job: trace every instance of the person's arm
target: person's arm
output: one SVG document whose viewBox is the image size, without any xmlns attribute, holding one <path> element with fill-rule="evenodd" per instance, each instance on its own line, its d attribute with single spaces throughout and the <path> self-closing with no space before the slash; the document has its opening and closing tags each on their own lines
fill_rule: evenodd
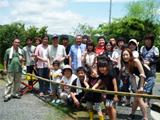
<svg viewBox="0 0 160 120">
<path fill-rule="evenodd" d="M 72 92 L 70 92 L 70 94 L 74 102 L 74 104 L 78 106 L 80 104 L 77 98 L 76 98 L 74 93 Z"/>
<path fill-rule="evenodd" d="M 72 56 L 69 56 L 69 64 L 72 68 Z"/>
<path fill-rule="evenodd" d="M 117 91 L 117 85 L 116 78 L 113 78 L 112 81 L 114 87 L 114 91 L 118 92 Z M 118 102 L 118 98 L 116 94 L 113 99 L 114 103 L 117 103 Z"/>
<path fill-rule="evenodd" d="M 48 59 L 45 59 L 39 56 L 37 56 L 35 57 L 39 60 L 42 60 L 44 62 L 48 62 Z"/>
<path fill-rule="evenodd" d="M 50 69 L 49 76 L 50 79 L 52 73 L 52 69 Z"/>
<path fill-rule="evenodd" d="M 92 88 L 92 89 L 96 89 L 102 82 L 101 78 L 99 81 L 98 79 L 98 81 Z"/>
<path fill-rule="evenodd" d="M 64 86 L 62 85 L 60 85 L 60 89 L 63 90 L 64 88 Z M 60 83 L 64 83 L 62 79 L 60 82 Z"/>
<path fill-rule="evenodd" d="M 47 58 L 48 69 L 52 68 L 50 66 L 50 60 L 51 59 Z"/>
<path fill-rule="evenodd" d="M 57 74 L 57 77 L 63 77 L 63 75 Z"/>
<path fill-rule="evenodd" d="M 7 62 L 8 61 L 4 60 L 4 73 L 7 74 Z"/>
<path fill-rule="evenodd" d="M 82 58 L 81 59 L 82 63 L 85 63 L 86 59 L 87 51 L 84 51 L 82 54 Z"/>
<path fill-rule="evenodd" d="M 64 61 L 66 57 L 61 57 L 63 58 L 57 60 L 60 62 Z"/>
<path fill-rule="evenodd" d="M 89 78 L 88 78 L 84 81 L 84 85 L 85 85 L 88 90 L 90 87 L 88 83 L 89 82 Z"/>
</svg>

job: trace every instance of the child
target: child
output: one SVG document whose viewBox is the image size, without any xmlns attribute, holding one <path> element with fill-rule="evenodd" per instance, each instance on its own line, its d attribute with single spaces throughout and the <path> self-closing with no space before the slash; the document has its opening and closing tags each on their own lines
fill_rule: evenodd
<svg viewBox="0 0 160 120">
<path fill-rule="evenodd" d="M 115 75 L 109 68 L 109 63 L 105 60 L 101 60 L 98 64 L 98 68 L 101 73 L 99 76 L 99 80 L 100 78 L 103 82 L 103 83 L 100 87 L 99 85 L 101 84 L 98 81 L 95 85 L 94 88 L 98 87 L 98 85 L 100 89 L 101 88 L 104 86 L 105 86 L 106 90 L 113 91 L 117 91 L 117 84 Z M 106 101 L 106 110 L 108 114 L 110 119 L 112 120 L 116 120 L 116 116 L 117 110 L 116 112 L 116 107 L 118 100 L 118 99 L 117 95 L 113 95 L 107 94 Z"/>
<path fill-rule="evenodd" d="M 63 76 L 61 72 L 62 72 L 61 69 L 57 69 L 59 68 L 59 62 L 58 61 L 54 61 L 53 64 L 53 68 L 55 69 L 51 70 L 50 71 L 50 75 L 49 73 L 50 77 L 49 75 L 50 78 L 52 75 L 52 80 L 56 82 L 60 82 L 60 81 L 62 77 Z M 60 97 L 61 90 L 59 85 L 57 84 L 52 83 L 51 85 L 53 97 L 53 99 L 52 103 L 56 103 L 55 102 L 58 104 L 61 102 Z M 60 99 L 57 99 L 57 95 L 58 93 L 58 98 Z"/>
<path fill-rule="evenodd" d="M 104 120 L 103 117 L 100 105 L 101 94 L 99 93 L 88 92 L 87 97 L 88 98 L 90 99 L 86 99 L 87 103 L 86 101 L 87 105 L 87 108 L 90 116 L 90 120 L 93 120 L 93 104 L 94 102 L 95 108 L 96 110 L 100 120 Z M 95 69 L 91 66 L 88 66 L 86 63 L 85 67 L 87 68 L 87 78 L 84 83 L 87 89 L 90 88 L 96 89 L 94 87 L 94 85 L 98 82 L 102 82 L 102 80 L 98 80 L 98 75 Z"/>
</svg>

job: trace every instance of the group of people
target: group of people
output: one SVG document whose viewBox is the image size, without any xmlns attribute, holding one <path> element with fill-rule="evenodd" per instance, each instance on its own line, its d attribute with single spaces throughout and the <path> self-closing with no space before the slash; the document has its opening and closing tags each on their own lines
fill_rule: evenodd
<svg viewBox="0 0 160 120">
<path fill-rule="evenodd" d="M 130 92 L 131 89 L 133 93 L 148 94 L 152 94 L 153 88 L 155 83 L 156 71 L 156 65 L 159 61 L 159 52 L 158 48 L 154 46 L 154 37 L 151 33 L 144 36 L 144 41 L 145 45 L 141 47 L 140 52 L 138 52 L 138 43 L 136 39 L 130 39 L 127 45 L 125 38 L 120 37 L 115 40 L 115 38 L 111 38 L 107 42 L 103 36 L 98 37 L 98 44 L 97 48 L 92 40 L 88 40 L 88 36 L 77 35 L 75 39 L 75 44 L 71 46 L 68 43 L 69 38 L 66 34 L 61 37 L 62 45 L 58 44 L 60 39 L 57 34 L 53 35 L 51 40 L 54 45 L 48 45 L 49 38 L 46 34 L 42 38 L 36 37 L 34 40 L 36 47 L 32 45 L 32 38 L 28 37 L 26 40 L 27 45 L 23 49 L 19 49 L 20 41 L 17 37 L 13 41 L 13 45 L 11 48 L 7 49 L 4 58 L 4 71 L 7 75 L 8 82 L 7 83 L 4 96 L 4 102 L 6 102 L 10 99 L 11 95 L 11 87 L 14 82 L 13 93 L 13 98 L 21 98 L 18 94 L 20 85 L 22 72 L 21 72 L 24 67 L 24 61 L 26 60 L 27 73 L 32 73 L 34 71 L 35 74 L 43 78 L 50 79 L 56 82 L 63 83 L 68 85 L 72 85 L 89 89 L 97 89 L 113 91 L 117 91 Z M 121 106 L 128 106 L 131 104 L 130 97 L 126 97 L 126 101 L 124 96 L 119 97 L 116 95 L 104 94 L 93 92 L 87 92 L 81 89 L 77 89 L 64 86 L 57 84 L 46 82 L 47 95 L 53 95 L 52 104 L 57 103 L 58 104 L 63 100 L 66 104 L 70 105 L 74 105 L 77 110 L 81 110 L 83 107 L 82 103 L 85 102 L 87 105 L 88 113 L 89 111 L 90 120 L 93 120 L 93 103 L 94 105 L 100 120 L 103 120 L 103 114 L 107 114 L 111 120 L 116 120 L 116 116 L 117 112 L 116 110 L 117 102 L 120 101 L 124 102 Z M 135 111 L 139 108 L 141 109 L 143 116 L 142 120 L 148 120 L 147 115 L 147 106 L 149 106 L 150 99 L 148 99 L 146 104 L 144 99 L 135 97 L 132 106 L 132 111 L 126 120 L 131 120 L 135 119 Z M 43 80 L 39 78 L 39 96 L 42 97 L 44 96 L 44 88 Z M 106 110 L 102 113 L 100 105 L 101 101 L 102 100 Z M 28 84 L 32 85 L 33 79 L 31 76 L 27 76 L 29 82 Z M 136 82 L 136 76 L 140 79 L 137 86 Z"/>
</svg>

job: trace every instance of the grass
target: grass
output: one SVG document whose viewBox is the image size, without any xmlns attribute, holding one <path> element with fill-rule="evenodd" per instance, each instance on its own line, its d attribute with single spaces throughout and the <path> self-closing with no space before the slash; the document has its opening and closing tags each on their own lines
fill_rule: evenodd
<svg viewBox="0 0 160 120">
<path fill-rule="evenodd" d="M 160 82 L 160 74 L 156 74 L 156 79 L 155 80 L 156 82 Z"/>
</svg>

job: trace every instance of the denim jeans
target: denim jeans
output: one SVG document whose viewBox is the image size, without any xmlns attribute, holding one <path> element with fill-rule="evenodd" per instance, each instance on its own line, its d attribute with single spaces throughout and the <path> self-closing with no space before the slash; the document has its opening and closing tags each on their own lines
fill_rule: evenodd
<svg viewBox="0 0 160 120">
<path fill-rule="evenodd" d="M 44 78 L 49 79 L 49 69 L 47 68 L 39 68 L 38 71 L 40 77 Z M 43 80 L 39 79 L 39 93 L 43 93 Z M 48 94 L 49 93 L 51 93 L 50 84 L 51 83 L 46 81 L 46 86 Z"/>
</svg>

